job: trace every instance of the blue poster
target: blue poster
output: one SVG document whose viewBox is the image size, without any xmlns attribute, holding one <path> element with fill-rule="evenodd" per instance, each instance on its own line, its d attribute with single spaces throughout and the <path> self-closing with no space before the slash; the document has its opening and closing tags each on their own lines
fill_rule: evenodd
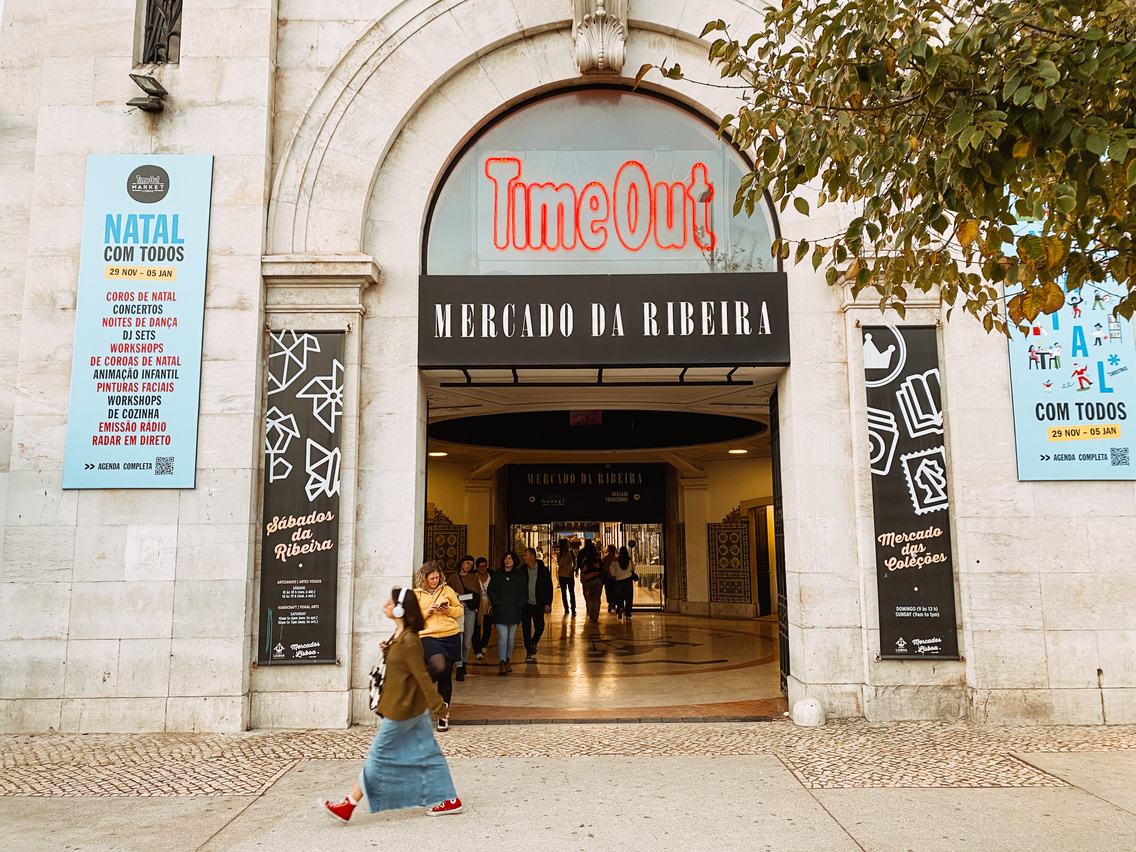
<svg viewBox="0 0 1136 852">
<path fill-rule="evenodd" d="M 1009 344 L 1010 374 L 1013 402 L 1018 475 L 1020 481 L 1087 480 L 1134 480 L 1136 476 L 1131 457 L 1136 438 L 1136 348 L 1131 321 L 1113 316 L 1113 309 L 1125 293 L 1125 288 L 1110 279 L 1102 283 L 1088 281 L 1077 291 L 1067 292 L 1063 308 L 1051 315 L 1039 314 L 1026 335 L 1012 330 Z M 1017 294 L 1015 290 L 1007 289 L 1007 300 Z"/>
<path fill-rule="evenodd" d="M 212 155 L 90 155 L 88 159 L 63 486 L 67 489 L 108 488 L 194 488 L 195 480 L 204 305 L 213 159 Z"/>
</svg>

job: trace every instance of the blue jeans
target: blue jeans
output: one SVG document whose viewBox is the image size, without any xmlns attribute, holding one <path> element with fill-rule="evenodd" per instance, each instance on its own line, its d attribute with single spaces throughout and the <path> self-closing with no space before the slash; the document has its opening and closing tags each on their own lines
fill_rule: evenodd
<svg viewBox="0 0 1136 852">
<path fill-rule="evenodd" d="M 498 636 L 498 641 L 499 661 L 504 662 L 509 661 L 513 653 L 516 633 L 518 624 L 507 624 L 495 623 Z"/>
<path fill-rule="evenodd" d="M 461 646 L 462 666 L 467 661 L 471 650 L 471 642 L 478 617 L 477 612 L 466 606 L 464 616 L 464 621 Z"/>
</svg>

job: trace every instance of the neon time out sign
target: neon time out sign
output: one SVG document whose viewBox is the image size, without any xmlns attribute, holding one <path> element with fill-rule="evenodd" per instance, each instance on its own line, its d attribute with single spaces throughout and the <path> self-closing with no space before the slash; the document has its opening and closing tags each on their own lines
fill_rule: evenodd
<svg viewBox="0 0 1136 852">
<path fill-rule="evenodd" d="M 712 226 L 711 203 L 716 191 L 704 162 L 694 162 L 686 179 L 674 181 L 655 178 L 641 162 L 632 158 L 619 165 L 607 181 L 598 180 L 582 183 L 526 180 L 521 158 L 500 156 L 485 159 L 483 172 L 489 187 L 493 208 L 492 233 L 493 247 L 500 252 L 594 252 L 621 245 L 627 252 L 638 252 L 649 246 L 662 251 L 680 251 L 692 246 L 704 250 L 714 249 L 717 239 Z"/>
</svg>

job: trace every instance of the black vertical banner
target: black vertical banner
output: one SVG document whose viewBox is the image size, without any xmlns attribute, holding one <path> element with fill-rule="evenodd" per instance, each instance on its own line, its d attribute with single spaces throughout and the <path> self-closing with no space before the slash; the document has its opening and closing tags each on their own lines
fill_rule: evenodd
<svg viewBox="0 0 1136 852">
<path fill-rule="evenodd" d="M 871 462 L 881 655 L 885 659 L 958 659 L 958 652 L 943 420 L 935 327 L 879 326 L 862 328 Z"/>
<path fill-rule="evenodd" d="M 258 657 L 259 664 L 335 663 L 336 657 L 336 614 L 343 387 L 344 332 L 271 332 L 270 337 L 265 453 Z"/>
</svg>

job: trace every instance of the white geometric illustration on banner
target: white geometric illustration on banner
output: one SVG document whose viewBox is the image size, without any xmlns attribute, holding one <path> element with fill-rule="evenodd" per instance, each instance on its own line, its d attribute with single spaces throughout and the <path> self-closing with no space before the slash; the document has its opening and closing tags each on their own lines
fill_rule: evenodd
<svg viewBox="0 0 1136 852">
<path fill-rule="evenodd" d="M 288 387 L 307 370 L 308 352 L 320 352 L 319 340 L 311 334 L 298 334 L 293 331 L 283 331 L 278 334 L 270 334 L 271 339 L 280 347 L 280 351 L 272 352 L 269 357 L 268 395 L 279 393 Z M 291 340 L 285 340 L 290 334 Z M 278 359 L 274 365 L 273 359 Z"/>
<path fill-rule="evenodd" d="M 293 414 L 284 415 L 275 405 L 269 411 L 266 418 L 266 454 L 269 459 L 269 481 L 273 482 L 286 479 L 294 467 L 282 457 L 287 451 L 292 439 L 301 437 Z"/>
<path fill-rule="evenodd" d="M 329 431 L 334 433 L 337 419 L 342 414 L 343 394 L 343 366 L 338 360 L 334 360 L 332 375 L 313 378 L 296 396 L 297 399 L 312 399 L 313 416 L 321 422 Z"/>
<path fill-rule="evenodd" d="M 907 346 L 903 336 L 896 326 L 885 326 L 895 343 L 889 343 L 883 350 L 870 333 L 864 334 L 863 354 L 867 387 L 883 387 L 893 380 L 902 372 L 907 360 Z M 883 370 L 887 372 L 882 377 L 878 376 Z"/>
<path fill-rule="evenodd" d="M 308 438 L 306 448 L 306 471 L 309 477 L 306 487 L 306 492 L 310 502 L 322 493 L 330 497 L 338 493 L 340 486 L 340 473 L 341 453 L 339 447 L 329 451 L 313 440 Z"/>
<path fill-rule="evenodd" d="M 929 434 L 943 434 L 943 413 L 935 401 L 940 391 L 940 377 L 938 367 L 919 375 L 908 376 L 896 394 L 897 403 L 905 421 L 909 435 L 914 438 Z"/>
<path fill-rule="evenodd" d="M 947 492 L 945 446 L 937 447 L 901 455 L 901 461 L 915 514 L 924 514 L 944 509 L 949 505 Z"/>
<path fill-rule="evenodd" d="M 868 407 L 868 416 L 871 472 L 877 475 L 885 476 L 889 474 L 899 436 L 897 425 L 893 414 L 889 411 Z"/>
</svg>

